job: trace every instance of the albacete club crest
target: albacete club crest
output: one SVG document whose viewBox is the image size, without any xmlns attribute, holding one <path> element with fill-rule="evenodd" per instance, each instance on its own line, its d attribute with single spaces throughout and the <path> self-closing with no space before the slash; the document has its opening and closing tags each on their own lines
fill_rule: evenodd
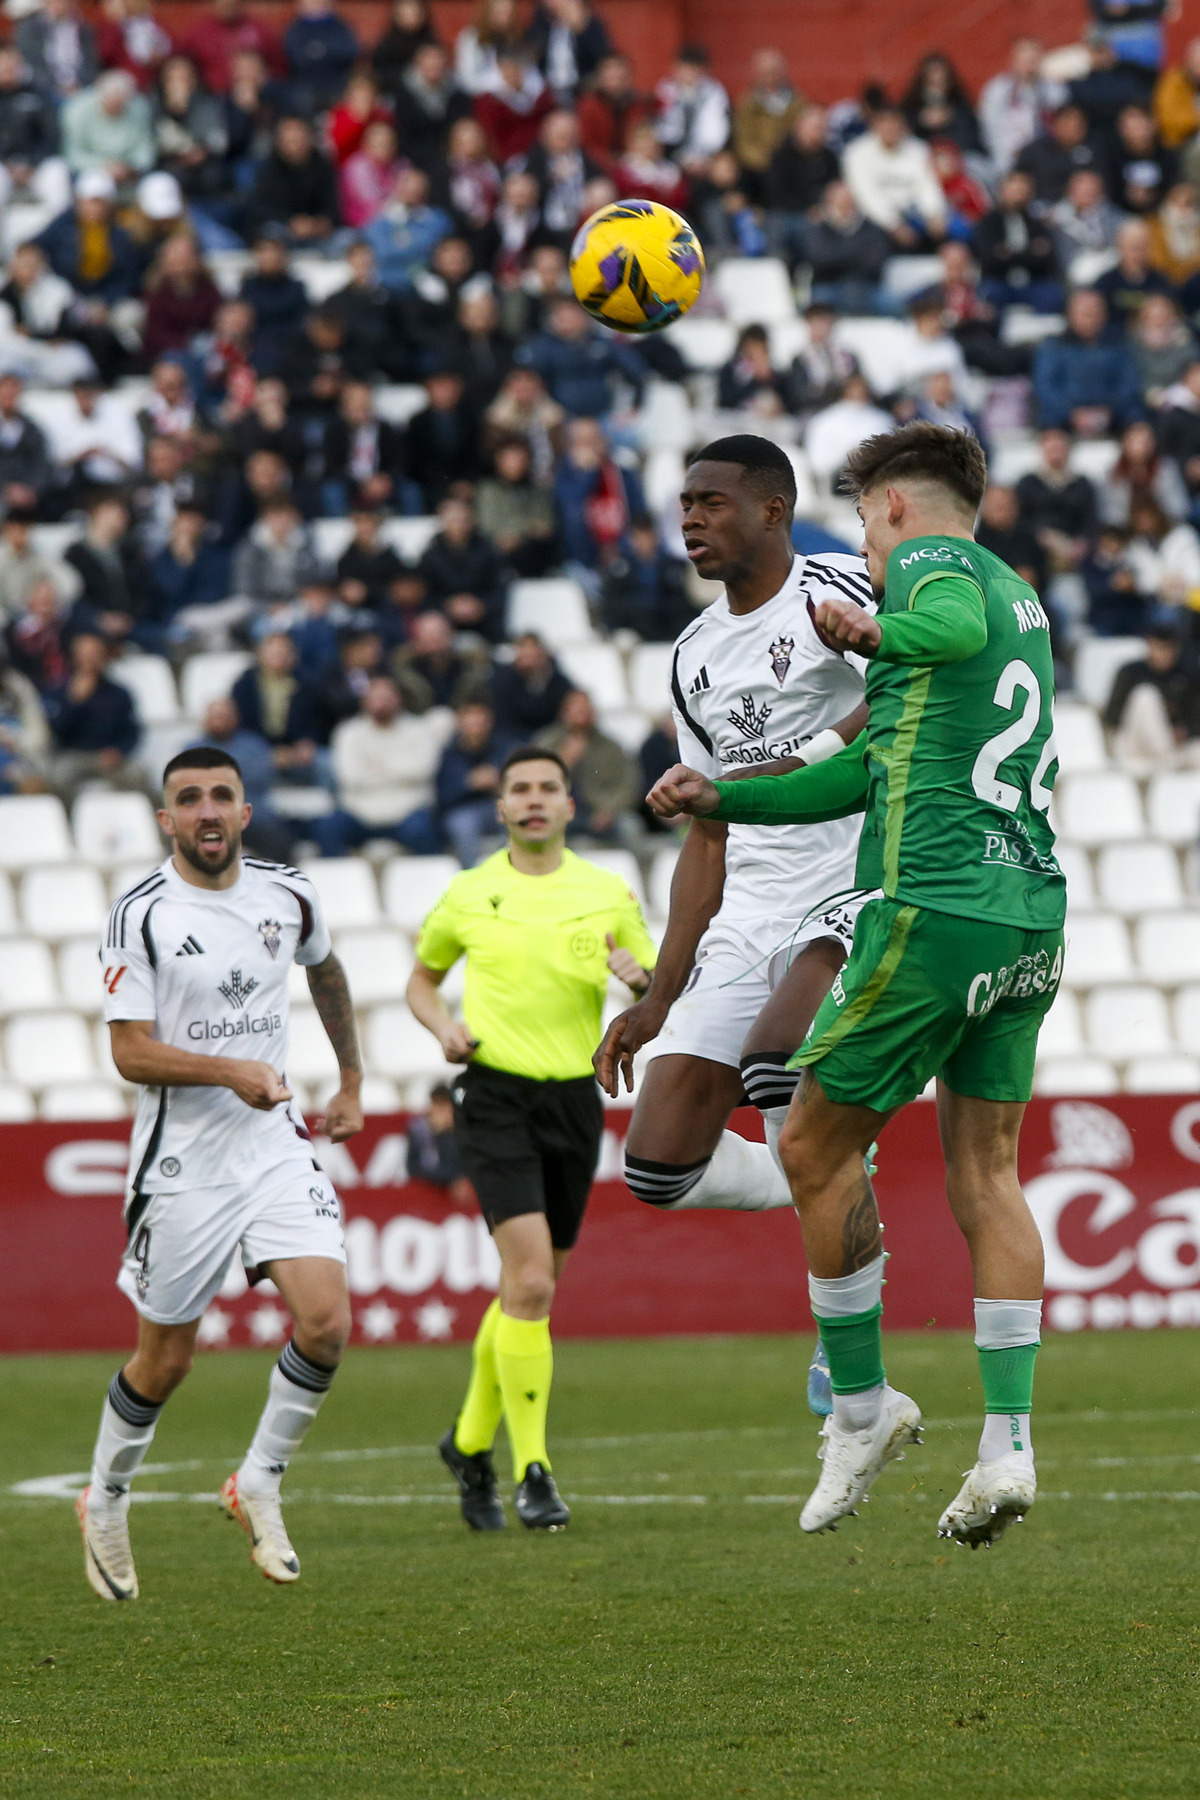
<svg viewBox="0 0 1200 1800">
<path fill-rule="evenodd" d="M 278 920 L 267 918 L 260 922 L 258 929 L 262 937 L 264 945 L 273 960 L 277 958 L 281 944 L 281 926 Z"/>
<path fill-rule="evenodd" d="M 781 688 L 789 668 L 792 652 L 794 648 L 794 638 L 781 635 L 768 648 L 774 674 Z"/>
</svg>

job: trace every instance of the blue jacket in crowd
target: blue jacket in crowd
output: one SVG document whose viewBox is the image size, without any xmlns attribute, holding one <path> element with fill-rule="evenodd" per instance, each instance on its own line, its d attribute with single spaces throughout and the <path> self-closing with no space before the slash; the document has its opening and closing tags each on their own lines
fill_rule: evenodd
<svg viewBox="0 0 1200 1800">
<path fill-rule="evenodd" d="M 448 214 L 438 207 L 424 205 L 413 208 L 387 208 L 368 224 L 362 234 L 375 254 L 378 279 L 388 291 L 397 292 L 409 288 L 416 272 L 427 265 L 434 248 L 453 228 Z"/>
<path fill-rule="evenodd" d="M 1043 340 L 1036 351 L 1033 367 L 1033 383 L 1041 427 L 1069 427 L 1072 411 L 1082 407 L 1108 407 L 1117 431 L 1146 416 L 1136 369 L 1131 353 L 1122 342 L 1086 341 L 1069 332 L 1062 337 Z"/>
<path fill-rule="evenodd" d="M 324 109 L 340 95 L 350 71 L 360 55 L 361 47 L 353 31 L 333 10 L 318 17 L 296 16 L 286 31 L 284 45 L 288 68 L 294 86 L 293 103 L 303 111 Z"/>
<path fill-rule="evenodd" d="M 144 260 L 131 238 L 120 226 L 109 223 L 109 238 L 112 260 L 108 270 L 98 282 L 85 281 L 79 273 L 80 237 L 75 211 L 71 207 L 53 219 L 35 241 L 42 249 L 52 270 L 71 285 L 82 297 L 101 301 L 109 305 L 133 296 L 139 291 L 144 268 Z"/>
<path fill-rule="evenodd" d="M 90 697 L 82 702 L 69 698 L 69 679 L 51 689 L 45 696 L 45 708 L 57 747 L 64 751 L 93 752 L 114 748 L 126 757 L 136 748 L 140 735 L 131 695 L 125 687 L 103 676 Z"/>
<path fill-rule="evenodd" d="M 552 397 L 572 416 L 602 417 L 613 409 L 613 380 L 620 375 L 632 386 L 639 402 L 644 386 L 644 368 L 628 347 L 611 341 L 599 327 L 580 341 L 570 341 L 545 332 L 517 350 L 516 361 L 538 371 Z"/>
</svg>

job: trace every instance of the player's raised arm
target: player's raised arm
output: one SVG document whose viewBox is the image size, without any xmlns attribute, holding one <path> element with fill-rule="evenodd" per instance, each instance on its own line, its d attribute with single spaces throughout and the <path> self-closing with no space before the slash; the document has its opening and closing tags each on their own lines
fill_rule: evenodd
<svg viewBox="0 0 1200 1800">
<path fill-rule="evenodd" d="M 318 1125 L 333 1142 L 341 1142 L 363 1129 L 363 1115 L 361 1101 L 362 1069 L 352 1002 L 344 969 L 332 951 L 324 960 L 306 969 L 308 985 L 315 1007 L 337 1058 L 340 1076 L 339 1090 L 331 1098 Z"/>
</svg>

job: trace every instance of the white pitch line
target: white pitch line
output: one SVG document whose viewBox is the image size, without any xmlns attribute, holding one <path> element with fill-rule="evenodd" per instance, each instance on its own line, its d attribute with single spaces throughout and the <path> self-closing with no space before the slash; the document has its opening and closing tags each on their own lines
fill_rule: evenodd
<svg viewBox="0 0 1200 1800">
<path fill-rule="evenodd" d="M 808 1496 L 804 1494 L 717 1495 L 652 1493 L 604 1494 L 570 1492 L 564 1497 L 573 1504 L 620 1507 L 665 1505 L 701 1507 L 711 1505 L 746 1505 L 799 1506 Z M 458 1496 L 452 1492 L 428 1492 L 363 1494 L 297 1489 L 286 1495 L 289 1506 L 299 1503 L 366 1507 L 424 1505 L 458 1506 Z M 1124 1503 L 1133 1502 L 1200 1503 L 1200 1490 L 1078 1491 L 1041 1491 L 1039 1501 Z M 174 1503 L 216 1505 L 219 1494 L 209 1490 L 189 1491 L 135 1490 L 130 1498 L 137 1504 Z M 875 1500 L 918 1505 L 931 1504 L 931 1496 L 919 1491 L 874 1495 Z M 21 1497 L 73 1501 L 86 1483 L 84 1476 L 77 1486 L 56 1492 L 25 1493 Z"/>
</svg>

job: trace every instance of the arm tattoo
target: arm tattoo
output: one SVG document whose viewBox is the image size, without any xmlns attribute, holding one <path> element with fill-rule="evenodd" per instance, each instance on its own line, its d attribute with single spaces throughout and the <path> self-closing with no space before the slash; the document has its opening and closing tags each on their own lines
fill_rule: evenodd
<svg viewBox="0 0 1200 1800">
<path fill-rule="evenodd" d="M 861 1194 L 850 1207 L 843 1224 L 843 1252 L 842 1275 L 848 1275 L 856 1272 L 871 1262 L 881 1253 L 881 1229 L 875 1197 L 869 1181 L 864 1174 Z"/>
<path fill-rule="evenodd" d="M 331 953 L 323 962 L 306 970 L 308 985 L 319 1017 L 334 1050 L 341 1072 L 361 1073 L 361 1061 L 359 1053 L 353 1007 L 345 974 L 337 956 Z"/>
</svg>

